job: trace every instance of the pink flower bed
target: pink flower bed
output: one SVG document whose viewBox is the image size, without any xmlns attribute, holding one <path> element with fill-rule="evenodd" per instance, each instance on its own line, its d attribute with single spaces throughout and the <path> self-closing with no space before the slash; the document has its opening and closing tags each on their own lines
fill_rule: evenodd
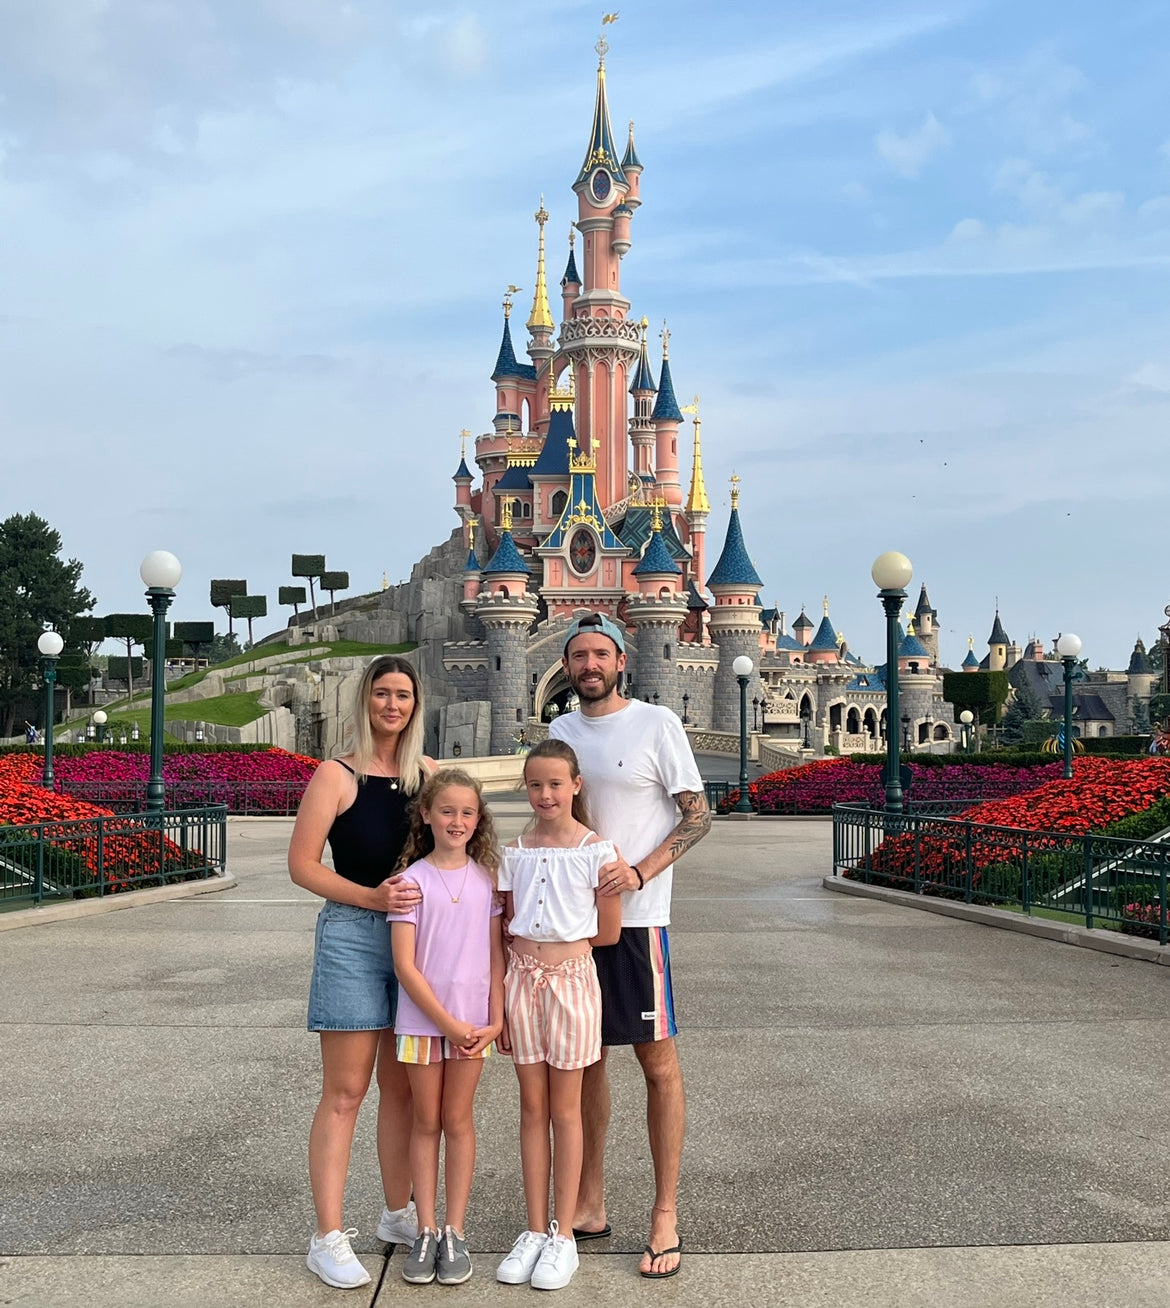
<svg viewBox="0 0 1170 1308">
<path fill-rule="evenodd" d="M 245 752 L 164 754 L 163 775 L 165 783 L 189 781 L 202 783 L 224 781 L 236 782 L 307 783 L 318 765 L 318 760 L 274 748 Z M 101 783 L 139 782 L 148 779 L 150 763 L 148 754 L 123 752 L 94 748 L 79 756 L 59 758 L 54 764 L 55 777 L 64 782 Z"/>
</svg>

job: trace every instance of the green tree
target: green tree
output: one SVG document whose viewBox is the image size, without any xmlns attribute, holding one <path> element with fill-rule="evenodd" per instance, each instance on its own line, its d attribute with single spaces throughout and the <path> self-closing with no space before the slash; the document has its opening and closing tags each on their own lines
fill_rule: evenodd
<svg viewBox="0 0 1170 1308">
<path fill-rule="evenodd" d="M 69 644 L 71 622 L 92 608 L 95 601 L 89 591 L 79 584 L 84 566 L 76 559 L 61 559 L 62 540 L 58 532 L 36 514 L 15 514 L 0 522 L 0 720 L 3 724 L 0 734 L 11 736 L 20 701 L 33 693 L 40 683 L 41 671 L 36 639 L 47 626 L 56 629 Z"/>
<path fill-rule="evenodd" d="M 1022 678 L 1019 685 L 1014 688 L 1014 693 L 1003 715 L 1001 730 L 1001 739 L 1004 744 L 1013 745 L 1023 744 L 1025 737 L 1025 723 L 1047 717 L 1046 708 L 1026 678 Z"/>
<path fill-rule="evenodd" d="M 318 619 L 315 596 L 315 579 L 321 576 L 325 569 L 325 555 L 292 554 L 291 559 L 291 566 L 290 570 L 293 577 L 302 577 L 308 579 L 314 622 Z"/>
<path fill-rule="evenodd" d="M 233 636 L 234 632 L 232 624 L 231 601 L 233 596 L 246 594 L 248 588 L 246 579 L 213 579 L 210 583 L 210 602 L 213 607 L 223 607 L 227 613 L 228 619 L 228 636 Z"/>
<path fill-rule="evenodd" d="M 137 644 L 145 649 L 150 646 L 153 636 L 153 618 L 151 614 L 126 613 L 108 615 L 105 619 L 107 636 L 124 642 L 126 647 L 126 677 L 130 699 L 133 699 L 135 676 L 141 674 L 141 659 L 136 666 L 132 656 L 132 647 Z M 114 676 L 112 664 L 108 674 L 114 679 L 122 679 Z"/>
<path fill-rule="evenodd" d="M 329 592 L 331 605 L 331 617 L 335 612 L 335 591 L 348 589 L 350 584 L 349 573 L 345 571 L 323 571 L 320 577 L 321 588 Z"/>
<path fill-rule="evenodd" d="M 248 624 L 248 643 L 249 647 L 254 644 L 252 623 L 254 618 L 267 616 L 267 599 L 265 595 L 247 596 L 236 595 L 231 598 L 231 613 L 233 618 L 246 619 Z"/>
<path fill-rule="evenodd" d="M 278 591 L 278 603 L 283 606 L 290 605 L 294 608 L 294 620 L 299 619 L 299 606 L 306 603 L 307 595 L 304 587 L 288 586 L 279 586 Z"/>
<path fill-rule="evenodd" d="M 233 633 L 215 633 L 211 643 L 208 656 L 210 664 L 214 666 L 238 655 L 243 652 L 239 640 Z"/>
<path fill-rule="evenodd" d="M 107 636 L 105 621 L 102 617 L 87 616 L 75 619 L 70 628 L 70 644 L 75 645 L 80 656 L 85 662 L 86 682 L 84 687 L 87 691 L 87 700 L 90 705 L 94 704 L 93 681 L 93 661 L 96 651 Z M 70 652 L 67 645 L 66 653 Z"/>
</svg>

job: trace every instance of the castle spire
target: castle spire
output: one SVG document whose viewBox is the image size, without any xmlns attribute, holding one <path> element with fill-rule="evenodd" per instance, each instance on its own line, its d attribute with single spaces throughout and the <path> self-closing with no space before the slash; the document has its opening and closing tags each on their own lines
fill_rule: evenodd
<svg viewBox="0 0 1170 1308">
<path fill-rule="evenodd" d="M 747 552 L 743 537 L 738 508 L 738 475 L 732 474 L 732 502 L 727 531 L 722 552 L 707 582 L 710 587 L 723 586 L 752 589 L 756 594 L 763 584 Z"/>
<path fill-rule="evenodd" d="M 512 307 L 512 298 L 521 288 L 510 284 L 503 299 L 504 319 L 503 332 L 495 366 L 490 380 L 498 381 L 502 378 L 522 377 L 523 373 L 515 354 L 510 329 L 510 315 Z"/>
<path fill-rule="evenodd" d="M 544 198 L 542 194 L 539 208 L 534 217 L 539 226 L 538 259 L 535 290 L 532 310 L 526 324 L 530 331 L 537 329 L 553 330 L 554 324 L 549 305 L 545 267 L 545 225 L 550 217 L 544 206 Z"/>
<path fill-rule="evenodd" d="M 691 484 L 685 510 L 690 514 L 710 512 L 710 504 L 705 487 L 702 467 L 700 438 L 701 420 L 699 413 L 700 398 L 695 394 L 692 405 L 686 406 L 682 411 L 692 415 L 694 428 L 694 441 Z"/>
<path fill-rule="evenodd" d="M 563 289 L 571 285 L 581 286 L 581 279 L 577 267 L 574 250 L 576 235 L 576 226 L 571 224 L 569 235 L 569 253 L 564 275 L 563 275 L 561 283 Z"/>
<path fill-rule="evenodd" d="M 574 186 L 584 185 L 595 168 L 605 168 L 614 181 L 626 187 L 628 183 L 619 160 L 614 141 L 606 90 L 605 55 L 610 48 L 603 35 L 595 47 L 599 57 L 595 106 L 589 144 L 580 172 Z M 617 13 L 604 15 L 602 25 L 616 21 Z"/>
</svg>

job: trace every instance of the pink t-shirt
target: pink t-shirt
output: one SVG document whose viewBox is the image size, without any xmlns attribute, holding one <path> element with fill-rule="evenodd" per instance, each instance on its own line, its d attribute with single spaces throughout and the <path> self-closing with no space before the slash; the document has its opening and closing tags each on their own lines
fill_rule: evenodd
<svg viewBox="0 0 1170 1308">
<path fill-rule="evenodd" d="M 479 1028 L 488 1025 L 491 975 L 491 918 L 503 913 L 496 901 L 489 871 L 471 860 L 465 869 L 439 872 L 427 858 L 411 864 L 403 874 L 417 883 L 424 897 L 420 905 L 404 914 L 388 915 L 387 922 L 415 924 L 415 962 L 442 1006 L 455 1018 Z M 435 1036 L 442 1034 L 400 987 L 394 1029 L 398 1034 Z M 458 896 L 459 903 L 452 903 L 452 895 Z"/>
</svg>

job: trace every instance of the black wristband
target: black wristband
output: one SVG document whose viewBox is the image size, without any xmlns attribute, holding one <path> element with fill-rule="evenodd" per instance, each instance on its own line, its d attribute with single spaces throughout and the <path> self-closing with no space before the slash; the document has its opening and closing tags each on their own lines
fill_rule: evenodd
<svg viewBox="0 0 1170 1308">
<path fill-rule="evenodd" d="M 638 879 L 638 889 L 642 890 L 645 884 L 643 876 L 637 865 L 631 865 L 631 870 L 634 872 Z"/>
</svg>

